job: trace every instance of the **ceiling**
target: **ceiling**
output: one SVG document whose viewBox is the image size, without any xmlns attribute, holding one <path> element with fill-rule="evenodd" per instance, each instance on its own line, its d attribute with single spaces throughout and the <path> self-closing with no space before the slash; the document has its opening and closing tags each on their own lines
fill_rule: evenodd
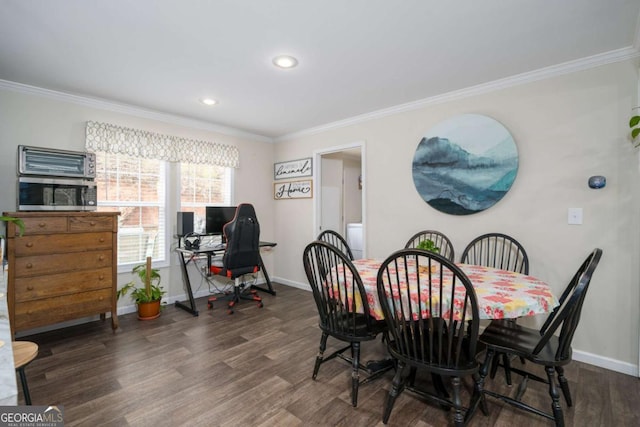
<svg viewBox="0 0 640 427">
<path fill-rule="evenodd" d="M 135 0 L 2 0 L 0 19 L 0 80 L 6 85 L 11 82 L 104 101 L 196 121 L 276 140 L 328 125 L 553 66 L 613 52 L 637 53 L 640 0 L 456 0 L 267 0 Z M 279 54 L 294 55 L 299 61 L 298 67 L 284 71 L 272 66 L 272 58 Z M 198 101 L 204 97 L 213 97 L 220 103 L 209 108 Z"/>
</svg>

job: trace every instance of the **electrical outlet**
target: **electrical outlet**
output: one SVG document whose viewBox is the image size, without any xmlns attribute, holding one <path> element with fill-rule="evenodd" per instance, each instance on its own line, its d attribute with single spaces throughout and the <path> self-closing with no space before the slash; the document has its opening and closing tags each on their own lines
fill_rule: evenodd
<svg viewBox="0 0 640 427">
<path fill-rule="evenodd" d="M 583 209 L 581 208 L 568 208 L 568 224 L 573 225 L 581 225 L 583 221 Z"/>
</svg>

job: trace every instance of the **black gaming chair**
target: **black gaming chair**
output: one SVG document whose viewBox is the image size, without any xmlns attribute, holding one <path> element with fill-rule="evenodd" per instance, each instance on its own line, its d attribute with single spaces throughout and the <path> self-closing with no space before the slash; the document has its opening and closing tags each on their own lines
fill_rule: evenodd
<svg viewBox="0 0 640 427">
<path fill-rule="evenodd" d="M 226 240 L 226 248 L 222 260 L 222 265 L 212 265 L 211 269 L 212 273 L 230 278 L 235 280 L 234 291 L 222 297 L 209 297 L 207 307 L 212 308 L 213 301 L 220 300 L 228 300 L 228 313 L 233 314 L 233 308 L 241 299 L 254 301 L 258 301 L 258 308 L 263 306 L 262 300 L 252 288 L 249 293 L 244 292 L 245 284 L 242 280 L 244 275 L 259 272 L 260 258 L 259 247 L 260 227 L 252 204 L 240 204 L 237 208 L 233 219 L 223 226 L 223 230 Z"/>
</svg>

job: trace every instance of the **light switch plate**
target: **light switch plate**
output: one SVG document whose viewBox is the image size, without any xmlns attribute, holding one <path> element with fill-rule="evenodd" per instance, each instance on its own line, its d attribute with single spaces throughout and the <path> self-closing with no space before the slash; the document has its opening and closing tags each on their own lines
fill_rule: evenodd
<svg viewBox="0 0 640 427">
<path fill-rule="evenodd" d="M 581 225 L 583 221 L 583 209 L 581 208 L 568 208 L 568 224 L 573 225 Z"/>
</svg>

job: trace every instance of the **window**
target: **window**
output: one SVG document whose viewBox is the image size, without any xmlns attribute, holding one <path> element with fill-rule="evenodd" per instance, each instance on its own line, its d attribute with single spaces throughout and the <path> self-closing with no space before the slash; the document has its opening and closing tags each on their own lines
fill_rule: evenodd
<svg viewBox="0 0 640 427">
<path fill-rule="evenodd" d="M 96 152 L 97 169 L 96 176 L 98 195 L 98 211 L 119 211 L 118 248 L 118 265 L 143 263 L 147 256 L 152 256 L 155 261 L 165 261 L 166 255 L 165 221 L 166 215 L 166 173 L 167 165 L 165 161 L 101 152 Z"/>
<path fill-rule="evenodd" d="M 180 207 L 180 211 L 190 211 L 194 212 L 194 232 L 199 233 L 205 233 L 205 207 L 208 205 L 231 205 L 231 194 L 232 168 L 228 167 L 189 163 L 180 163 L 180 170 L 181 184 Z"/>
<path fill-rule="evenodd" d="M 169 253 L 167 211 L 181 205 L 183 210 L 192 210 L 197 214 L 196 231 L 203 231 L 205 226 L 205 205 L 230 205 L 233 168 L 239 167 L 239 151 L 235 146 L 168 135 L 104 123 L 87 121 L 85 147 L 88 152 L 96 153 L 97 167 L 96 179 L 98 190 L 98 211 L 119 211 L 118 264 L 139 264 L 152 255 L 154 262 L 167 262 Z M 180 201 L 173 186 L 170 194 L 167 187 L 169 183 L 181 182 Z M 175 212 L 171 217 L 175 225 Z M 168 201 L 167 194 L 172 196 Z"/>
</svg>

